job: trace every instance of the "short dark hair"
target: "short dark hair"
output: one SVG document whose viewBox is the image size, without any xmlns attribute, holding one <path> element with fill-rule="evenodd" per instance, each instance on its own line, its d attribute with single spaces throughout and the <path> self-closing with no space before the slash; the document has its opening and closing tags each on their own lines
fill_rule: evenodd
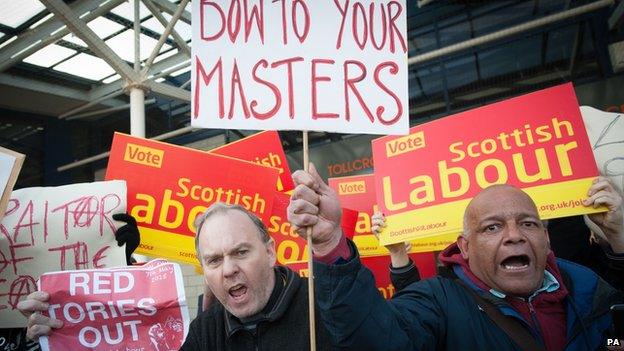
<svg viewBox="0 0 624 351">
<path fill-rule="evenodd" d="M 194 223 L 196 230 L 195 245 L 197 257 L 201 264 L 201 260 L 199 248 L 199 238 L 202 227 L 208 218 L 216 214 L 223 213 L 234 210 L 239 211 L 246 215 L 253 223 L 258 230 L 259 237 L 262 242 L 267 243 L 271 240 L 271 238 L 265 225 L 256 215 L 243 207 L 239 205 L 232 205 L 221 202 L 216 202 L 209 207 L 200 215 L 196 217 Z"/>
</svg>

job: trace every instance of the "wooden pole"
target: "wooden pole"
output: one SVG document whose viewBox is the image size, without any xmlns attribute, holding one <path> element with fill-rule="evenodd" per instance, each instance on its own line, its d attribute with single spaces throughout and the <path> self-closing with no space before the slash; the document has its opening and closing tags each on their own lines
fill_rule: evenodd
<svg viewBox="0 0 624 351">
<path fill-rule="evenodd" d="M 312 242 L 311 236 L 312 236 L 312 227 L 306 227 L 307 239 L 308 270 L 308 288 L 309 310 L 309 321 L 310 343 L 310 351 L 316 351 L 315 316 L 315 305 L 314 284 L 313 265 Z M 304 171 L 308 172 L 309 168 L 308 132 L 303 130 L 303 157 Z"/>
</svg>

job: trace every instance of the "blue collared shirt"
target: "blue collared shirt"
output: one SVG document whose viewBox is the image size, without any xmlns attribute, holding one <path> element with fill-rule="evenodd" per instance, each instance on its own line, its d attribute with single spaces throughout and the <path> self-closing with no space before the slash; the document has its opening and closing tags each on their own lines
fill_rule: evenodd
<svg viewBox="0 0 624 351">
<path fill-rule="evenodd" d="M 533 293 L 528 299 L 529 302 L 537 295 L 542 292 L 551 292 L 555 291 L 559 289 L 560 285 L 556 278 L 549 272 L 546 269 L 544 272 L 544 278 L 541 287 L 535 291 Z M 503 293 L 494 289 L 490 289 L 489 292 L 493 295 L 499 298 L 504 299 L 507 295 Z"/>
</svg>

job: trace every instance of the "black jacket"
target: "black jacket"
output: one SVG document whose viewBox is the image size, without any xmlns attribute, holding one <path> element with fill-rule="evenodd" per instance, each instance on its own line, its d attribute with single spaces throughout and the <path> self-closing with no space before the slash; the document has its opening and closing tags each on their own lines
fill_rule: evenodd
<svg viewBox="0 0 624 351">
<path fill-rule="evenodd" d="M 251 329 L 247 328 L 235 317 L 228 312 L 219 302 L 215 302 L 210 309 L 202 313 L 191 323 L 189 333 L 181 349 L 182 351 L 203 350 L 309 350 L 308 295 L 307 280 L 299 277 L 296 273 L 285 267 L 279 266 L 274 269 L 286 283 L 272 308 L 264 314 L 255 327 Z M 322 321 L 317 316 L 316 327 L 316 340 L 317 350 L 331 350 L 329 336 Z"/>
</svg>

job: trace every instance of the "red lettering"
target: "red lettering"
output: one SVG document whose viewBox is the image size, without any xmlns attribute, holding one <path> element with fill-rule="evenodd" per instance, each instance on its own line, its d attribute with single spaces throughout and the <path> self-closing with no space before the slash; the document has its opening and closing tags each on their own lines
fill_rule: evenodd
<svg viewBox="0 0 624 351">
<path fill-rule="evenodd" d="M 364 110 L 367 116 L 371 122 L 374 122 L 374 118 L 370 110 L 367 106 L 364 100 L 355 85 L 355 83 L 362 81 L 366 75 L 366 68 L 364 64 L 358 61 L 352 60 L 348 60 L 344 62 L 344 88 L 345 110 L 345 117 L 348 122 L 350 119 L 350 114 L 349 89 L 353 92 L 361 106 Z M 352 78 L 349 77 L 349 65 L 354 65 L 360 68 L 360 75 L 356 77 Z"/>
<path fill-rule="evenodd" d="M 293 78 L 292 80 L 293 72 L 292 67 L 292 63 L 299 62 L 305 60 L 301 57 L 294 57 L 289 59 L 277 61 L 271 64 L 271 68 L 277 67 L 285 63 L 287 67 L 288 89 L 289 118 L 294 119 L 295 112 L 294 97 Z"/>
<path fill-rule="evenodd" d="M 372 44 L 376 50 L 380 50 L 383 48 L 386 42 L 387 34 L 387 25 L 386 12 L 383 6 L 384 5 L 380 6 L 380 10 L 382 18 L 381 22 L 382 26 L 382 38 L 381 44 L 377 44 L 375 37 L 373 24 L 374 22 L 374 15 L 375 9 L 374 11 L 375 4 L 371 3 L 369 7 L 370 17 L 369 16 L 370 35 Z"/>
<path fill-rule="evenodd" d="M 31 245 L 34 245 L 34 233 L 33 229 L 34 225 L 39 224 L 38 222 L 34 222 L 33 215 L 33 202 L 29 201 L 26 207 L 22 213 L 17 223 L 14 228 L 13 237 L 13 242 L 18 242 L 18 235 L 22 228 L 28 228 L 30 233 L 30 239 Z M 28 216 L 28 220 L 25 224 L 23 222 L 26 216 Z"/>
<path fill-rule="evenodd" d="M 213 76 L 216 70 L 218 73 L 218 83 L 219 107 L 219 118 L 224 119 L 224 102 L 223 79 L 222 61 L 220 57 L 213 69 L 207 74 L 201 62 L 196 55 L 196 70 L 195 93 L 193 117 L 196 119 L 199 115 L 200 105 L 199 107 L 200 95 L 200 77 L 203 81 L 204 85 L 208 85 Z"/>
<path fill-rule="evenodd" d="M 247 42 L 251 32 L 252 22 L 255 16 L 255 21 L 262 44 L 264 44 L 264 31 L 263 0 L 260 0 L 259 10 L 257 5 L 253 5 L 251 11 L 249 11 L 248 6 L 248 1 L 246 0 L 244 1 L 245 17 L 245 42 Z"/>
<path fill-rule="evenodd" d="M 225 15 L 219 6 L 206 0 L 201 0 L 200 7 L 200 21 L 201 39 L 205 41 L 210 41 L 218 39 L 225 31 L 225 21 L 226 23 Z M 209 36 L 205 36 L 205 32 L 204 23 L 205 16 L 204 11 L 206 6 L 214 7 L 218 12 L 220 19 L 221 26 L 219 31 L 215 35 Z"/>
<path fill-rule="evenodd" d="M 341 15 L 342 19 L 341 18 L 341 23 L 336 42 L 336 49 L 340 48 L 342 44 L 342 37 L 347 14 L 347 9 L 349 5 L 349 0 L 346 0 L 344 7 L 345 8 L 340 8 L 339 0 L 334 0 L 334 3 Z"/>
<path fill-rule="evenodd" d="M 397 106 L 397 112 L 395 116 L 389 120 L 385 120 L 382 115 L 386 108 L 382 106 L 378 106 L 376 110 L 376 115 L 380 122 L 385 125 L 389 125 L 393 124 L 398 121 L 401 116 L 403 112 L 403 107 L 401 101 L 398 96 L 385 85 L 381 81 L 379 76 L 382 69 L 388 67 L 390 68 L 389 72 L 394 75 L 398 74 L 399 68 L 395 62 L 388 61 L 380 64 L 376 67 L 374 74 L 374 80 L 377 85 L 385 92 L 393 98 Z"/>
<path fill-rule="evenodd" d="M 309 32 L 310 26 L 310 20 L 309 11 L 306 4 L 301 0 L 294 0 L 291 13 L 293 30 L 294 30 L 295 34 L 300 42 L 300 44 L 304 42 Z M 304 27 L 303 34 L 299 33 L 297 22 L 297 5 L 301 6 L 304 12 Z"/>
<path fill-rule="evenodd" d="M 327 82 L 331 81 L 331 78 L 327 76 L 318 76 L 316 66 L 318 64 L 330 64 L 334 65 L 335 61 L 330 59 L 313 59 L 311 67 L 311 76 L 312 104 L 312 119 L 314 120 L 320 118 L 337 118 L 339 114 L 335 113 L 322 113 L 318 112 L 317 85 L 318 82 Z"/>
<path fill-rule="evenodd" d="M 57 247 L 49 248 L 48 251 L 53 252 L 57 251 L 60 252 L 60 261 L 61 270 L 74 269 L 88 269 L 88 249 L 87 245 L 83 242 L 76 242 L 75 244 L 65 245 Z M 71 269 L 66 267 L 67 252 L 69 251 L 73 252 L 74 258 L 74 265 Z"/>
<path fill-rule="evenodd" d="M 388 12 L 390 19 L 390 32 L 391 30 L 390 39 L 390 50 L 393 54 L 395 51 L 395 38 L 394 34 L 398 35 L 398 40 L 402 47 L 403 52 L 407 52 L 405 40 L 401 34 L 401 33 L 395 22 L 398 18 L 403 10 L 401 4 L 395 1 L 390 1 L 387 6 L 388 6 Z M 398 10 L 395 15 L 392 10 L 394 4 Z"/>
<path fill-rule="evenodd" d="M 228 24 L 227 26 L 228 30 L 228 34 L 231 42 L 234 43 L 237 37 L 240 30 L 241 12 L 240 4 L 239 0 L 232 0 L 230 3 L 230 7 L 228 11 Z M 232 28 L 232 24 L 234 24 L 234 28 Z"/>
<path fill-rule="evenodd" d="M 365 11 L 363 5 L 360 3 L 355 3 L 352 15 L 352 31 L 353 37 L 357 45 L 363 50 L 366 44 L 368 36 L 368 32 L 367 21 Z M 360 11 L 363 23 L 363 33 L 362 38 L 360 38 L 358 28 L 358 8 Z"/>
<path fill-rule="evenodd" d="M 99 220 L 99 232 L 101 237 L 104 232 L 104 223 L 107 222 L 108 226 L 112 233 L 115 233 L 116 229 L 114 223 L 108 215 L 112 212 L 118 208 L 121 203 L 121 200 L 119 196 L 115 194 L 108 194 L 101 198 L 100 203 Z M 114 204 L 109 207 L 107 203 L 108 198 L 114 200 Z"/>
<path fill-rule="evenodd" d="M 270 89 L 275 97 L 275 102 L 274 107 L 265 113 L 256 112 L 255 108 L 258 104 L 258 100 L 252 100 L 250 107 L 252 113 L 256 119 L 264 120 L 270 118 L 274 116 L 281 106 L 281 96 L 279 88 L 273 84 L 267 81 L 262 79 L 257 76 L 257 68 L 260 66 L 267 69 L 268 63 L 266 60 L 262 59 L 256 63 L 253 68 L 252 74 L 254 81 L 266 86 Z"/>
<path fill-rule="evenodd" d="M 232 119 L 234 114 L 235 96 L 235 90 L 237 87 L 243 110 L 245 118 L 250 118 L 250 112 L 248 108 L 247 103 L 242 85 L 240 78 L 240 74 L 238 68 L 236 60 L 234 60 L 234 66 L 232 72 L 231 78 L 230 95 L 230 107 L 228 115 L 228 119 Z"/>
<path fill-rule="evenodd" d="M 99 269 L 100 268 L 104 268 L 104 263 L 100 263 L 100 259 L 101 260 L 107 257 L 104 253 L 111 247 L 107 245 L 108 246 L 103 247 L 99 250 L 96 253 L 93 257 L 92 262 L 93 268 Z"/>
</svg>

